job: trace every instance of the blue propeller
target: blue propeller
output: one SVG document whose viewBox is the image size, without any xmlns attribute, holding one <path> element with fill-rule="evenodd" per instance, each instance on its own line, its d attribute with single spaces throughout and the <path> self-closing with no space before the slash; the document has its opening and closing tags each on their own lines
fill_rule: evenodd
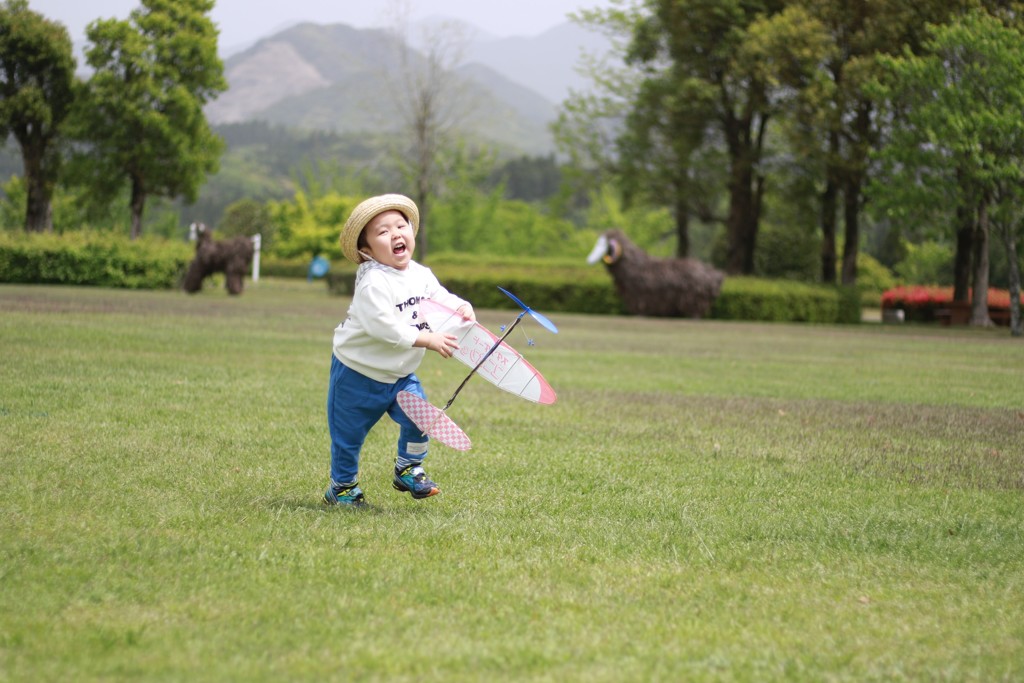
<svg viewBox="0 0 1024 683">
<path fill-rule="evenodd" d="M 501 291 L 523 309 L 524 313 L 527 313 L 531 316 L 546 329 L 555 334 L 559 333 L 557 327 L 547 318 L 543 315 L 529 307 L 513 294 L 500 286 L 497 288 Z"/>
</svg>

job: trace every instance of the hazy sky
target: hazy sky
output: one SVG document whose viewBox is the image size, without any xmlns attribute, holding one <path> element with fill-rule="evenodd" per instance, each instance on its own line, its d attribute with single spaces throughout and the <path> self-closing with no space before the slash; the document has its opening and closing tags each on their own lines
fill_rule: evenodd
<svg viewBox="0 0 1024 683">
<path fill-rule="evenodd" d="M 406 7 L 413 21 L 438 16 L 463 20 L 488 34 L 499 36 L 533 36 L 567 20 L 567 14 L 581 8 L 610 6 L 612 0 L 397 0 L 326 0 L 217 0 L 211 16 L 220 31 L 220 47 L 229 51 L 299 21 L 310 21 L 323 24 L 343 23 L 360 28 L 383 26 L 389 14 L 389 8 Z M 84 31 L 87 24 L 98 18 L 127 18 L 131 10 L 141 5 L 138 0 L 28 0 L 32 10 L 64 24 L 76 44 L 85 43 Z"/>
</svg>

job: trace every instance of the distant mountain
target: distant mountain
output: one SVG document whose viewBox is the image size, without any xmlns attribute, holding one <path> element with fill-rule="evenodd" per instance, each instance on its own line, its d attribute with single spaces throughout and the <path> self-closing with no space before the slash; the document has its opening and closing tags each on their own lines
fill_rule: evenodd
<svg viewBox="0 0 1024 683">
<path fill-rule="evenodd" d="M 467 81 L 478 83 L 487 89 L 486 95 L 509 107 L 527 122 L 544 127 L 556 117 L 556 108 L 551 102 L 535 91 L 519 83 L 509 79 L 499 72 L 479 63 L 473 63 L 457 68 L 456 73 Z"/>
<path fill-rule="evenodd" d="M 577 69 L 584 54 L 605 55 L 611 48 L 610 42 L 605 36 L 585 29 L 574 23 L 565 22 L 535 37 L 516 37 L 477 41 L 470 46 L 466 60 L 487 66 L 510 79 L 533 90 L 557 105 L 567 99 L 570 89 L 584 90 L 589 87 L 588 79 L 578 73 Z"/>
<path fill-rule="evenodd" d="M 264 39 L 225 60 L 224 67 L 229 90 L 207 106 L 206 114 L 212 124 L 234 123 L 255 119 L 266 119 L 265 112 L 275 104 L 336 86 L 350 85 L 353 79 L 375 75 L 382 68 L 394 67 L 393 49 L 386 49 L 394 42 L 386 32 L 371 30 L 358 30 L 342 24 L 323 26 L 306 23 L 294 26 Z M 279 122 L 296 127 L 304 127 L 302 121 L 291 120 Z"/>
<path fill-rule="evenodd" d="M 392 35 L 379 29 L 356 29 L 343 24 L 325 25 L 303 23 L 266 38 L 225 60 L 225 73 L 230 89 L 206 107 L 206 115 L 213 125 L 259 120 L 294 128 L 345 133 L 385 133 L 401 124 L 390 103 L 395 96 L 386 75 L 398 73 L 398 50 Z M 464 130 L 469 136 L 496 144 L 513 153 L 546 154 L 554 149 L 548 125 L 555 117 L 555 105 L 517 77 L 512 79 L 484 63 L 473 62 L 457 69 L 455 75 L 464 81 L 465 100 L 470 104 L 465 112 Z M 491 50 L 490 55 L 508 55 L 507 50 Z"/>
</svg>

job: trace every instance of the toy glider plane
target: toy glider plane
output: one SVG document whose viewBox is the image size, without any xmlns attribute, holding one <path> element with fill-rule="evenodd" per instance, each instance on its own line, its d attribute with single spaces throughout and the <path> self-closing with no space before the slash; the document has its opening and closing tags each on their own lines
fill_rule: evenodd
<svg viewBox="0 0 1024 683">
<path fill-rule="evenodd" d="M 553 404 L 557 395 L 542 375 L 515 350 L 504 341 L 524 317 L 529 315 L 551 333 L 558 334 L 557 327 L 543 315 L 530 308 L 509 291 L 499 287 L 502 292 L 518 304 L 523 309 L 500 338 L 478 323 L 463 318 L 461 314 L 431 300 L 420 301 L 420 312 L 433 331 L 449 333 L 456 336 L 459 347 L 452 356 L 472 369 L 443 408 L 438 408 L 411 392 L 403 391 L 398 394 L 397 401 L 404 412 L 425 434 L 456 450 L 467 450 L 472 446 L 469 438 L 445 413 L 474 374 L 478 374 L 499 388 L 530 401 L 543 404 Z"/>
</svg>

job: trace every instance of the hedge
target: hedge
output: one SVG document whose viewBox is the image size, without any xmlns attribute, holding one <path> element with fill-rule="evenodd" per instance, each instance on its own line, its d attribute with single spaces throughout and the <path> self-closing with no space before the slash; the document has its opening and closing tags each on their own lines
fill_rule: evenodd
<svg viewBox="0 0 1024 683">
<path fill-rule="evenodd" d="M 718 319 L 784 322 L 837 323 L 858 323 L 861 319 L 861 296 L 855 288 L 818 285 L 786 281 L 732 276 L 725 279 L 721 292 L 713 307 L 711 317 Z"/>
<path fill-rule="evenodd" d="M 300 278 L 305 279 L 308 275 L 311 259 L 297 258 L 283 258 L 271 256 L 265 254 L 261 254 L 260 265 L 260 277 L 274 277 L 298 279 Z"/>
<path fill-rule="evenodd" d="M 12 283 L 88 285 L 115 288 L 144 289 L 165 289 L 178 287 L 195 249 L 189 244 L 145 237 L 131 242 L 127 237 L 99 233 L 37 234 L 0 234 L 0 282 Z"/>
<path fill-rule="evenodd" d="M 498 290 L 499 286 L 511 291 L 531 306 L 542 311 L 621 315 L 626 313 L 610 277 L 603 268 L 572 265 L 562 261 L 522 263 L 499 259 L 485 259 L 473 266 L 463 259 L 439 258 L 431 263 L 432 269 L 446 287 L 481 308 L 513 309 L 517 306 Z M 726 320 L 750 320 L 784 322 L 857 323 L 861 318 L 861 296 L 855 289 L 749 277 L 727 277 L 709 317 Z M 327 285 L 333 294 L 351 296 L 355 269 L 344 265 L 338 270 L 333 266 Z"/>
<path fill-rule="evenodd" d="M 62 235 L 13 235 L 0 233 L 0 282 L 87 285 L 120 288 L 177 288 L 195 249 L 187 243 L 146 238 L 130 241 L 125 237 L 93 233 L 73 233 Z M 620 315 L 625 311 L 605 268 L 581 266 L 574 261 L 525 261 L 516 259 L 440 256 L 430 261 L 434 272 L 447 287 L 481 308 L 516 309 L 516 304 L 502 294 L 497 287 L 506 288 L 540 311 Z M 840 288 L 777 280 L 727 276 L 710 316 L 717 319 L 788 322 L 849 323 L 860 322 L 860 298 L 854 288 Z M 305 278 L 309 262 L 262 257 L 261 276 Z M 355 270 L 351 264 L 334 262 L 325 280 L 331 293 L 351 296 Z"/>
</svg>

